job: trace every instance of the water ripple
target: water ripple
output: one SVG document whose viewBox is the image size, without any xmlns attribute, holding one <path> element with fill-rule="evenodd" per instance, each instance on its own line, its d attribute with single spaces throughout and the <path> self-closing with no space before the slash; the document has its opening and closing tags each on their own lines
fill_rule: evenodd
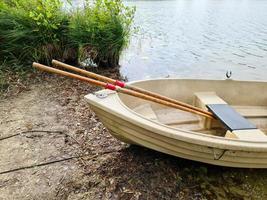
<svg viewBox="0 0 267 200">
<path fill-rule="evenodd" d="M 122 73 L 127 76 L 129 80 L 167 76 L 205 78 L 225 78 L 225 73 L 228 69 L 233 71 L 233 78 L 238 79 L 267 79 L 267 1 L 257 1 L 253 0 L 239 1 L 226 0 L 222 1 L 206 0 L 161 0 L 153 1 L 140 0 L 136 1 L 124 1 L 128 5 L 133 5 L 137 8 L 135 20 L 135 26 L 139 27 L 140 31 L 132 36 L 130 46 L 124 53 L 120 62 Z M 75 3 L 82 4 L 83 0 L 76 0 Z"/>
</svg>

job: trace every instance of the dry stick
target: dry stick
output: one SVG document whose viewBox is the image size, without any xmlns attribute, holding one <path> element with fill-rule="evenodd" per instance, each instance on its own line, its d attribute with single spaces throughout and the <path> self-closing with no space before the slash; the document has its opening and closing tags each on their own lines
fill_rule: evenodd
<svg viewBox="0 0 267 200">
<path fill-rule="evenodd" d="M 0 138 L 0 141 L 3 140 L 11 138 L 16 136 L 25 134 L 38 132 L 41 133 L 56 133 L 63 134 L 63 132 L 61 131 L 53 131 L 39 130 L 28 130 L 30 131 L 25 131 L 18 133 L 6 136 Z"/>
<path fill-rule="evenodd" d="M 0 175 L 9 173 L 18 171 L 22 170 L 27 169 L 38 167 L 44 166 L 56 163 L 65 161 L 70 160 L 72 159 L 82 157 L 80 156 L 74 156 L 70 157 L 57 160 L 55 160 L 51 161 L 38 164 L 31 165 L 29 166 L 25 166 L 13 169 L 0 172 Z"/>
<path fill-rule="evenodd" d="M 140 93 L 162 100 L 188 108 L 205 114 L 211 116 L 211 118 L 214 118 L 212 113 L 196 107 L 186 103 L 182 102 L 176 100 L 159 94 L 137 87 L 130 85 L 120 81 L 116 80 L 100 75 L 72 66 L 61 62 L 56 60 L 52 60 L 52 64 L 56 66 L 58 66 L 74 71 L 92 78 L 97 79 L 101 81 L 107 82 L 120 87 L 129 89 L 137 92 Z"/>
<path fill-rule="evenodd" d="M 0 138 L 0 143 L 3 140 L 9 139 L 13 137 L 15 137 L 19 135 L 23 136 L 24 135 L 31 133 L 55 133 L 62 134 L 68 137 L 69 137 L 74 140 L 77 144 L 81 146 L 81 143 L 74 137 L 68 134 L 63 132 L 64 131 L 55 131 L 39 130 L 28 130 L 30 131 L 25 131 L 18 133 L 6 136 Z"/>
<path fill-rule="evenodd" d="M 122 93 L 126 94 L 140 98 L 157 103 L 167 106 L 171 107 L 185 111 L 197 114 L 206 117 L 214 119 L 214 117 L 207 114 L 199 111 L 193 110 L 190 108 L 185 107 L 169 102 L 162 100 L 143 94 L 127 89 L 118 87 L 111 84 L 102 82 L 97 80 L 95 80 L 85 77 L 75 74 L 60 70 L 50 67 L 37 63 L 33 63 L 33 67 L 34 67 L 41 70 L 65 76 L 83 81 L 94 85 L 102 87 Z"/>
<path fill-rule="evenodd" d="M 89 155 L 78 155 L 65 158 L 64 158 L 57 160 L 50 161 L 37 164 L 35 164 L 27 166 L 20 167 L 4 171 L 1 171 L 0 174 L 1 175 L 5 174 L 22 170 L 29 169 L 33 168 L 38 167 L 44 166 L 61 162 L 67 161 L 72 159 L 85 157 L 89 157 L 88 160 L 90 160 L 96 158 L 96 157 L 106 155 L 106 154 L 118 152 L 119 151 L 107 151 L 105 152 L 98 153 L 96 154 L 91 156 Z"/>
</svg>

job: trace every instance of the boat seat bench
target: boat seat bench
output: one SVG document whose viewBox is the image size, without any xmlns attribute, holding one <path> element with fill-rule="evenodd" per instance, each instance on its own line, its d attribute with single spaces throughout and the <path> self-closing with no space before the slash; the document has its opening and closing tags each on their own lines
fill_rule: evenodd
<svg viewBox="0 0 267 200">
<path fill-rule="evenodd" d="M 222 99 L 213 92 L 200 92 L 195 94 L 196 98 L 195 99 L 195 105 L 199 107 L 203 108 L 212 112 L 221 123 L 226 127 L 228 131 L 226 133 L 225 137 L 242 139 L 246 140 L 261 141 L 267 141 L 267 136 L 253 124 L 245 118 L 233 108 L 229 105 Z M 206 118 L 204 121 L 206 128 L 212 128 L 212 120 Z"/>
<path fill-rule="evenodd" d="M 267 118 L 267 106 L 241 106 L 235 105 L 237 106 L 232 106 L 236 111 L 246 118 Z"/>
<path fill-rule="evenodd" d="M 242 116 L 230 106 L 227 104 L 209 104 L 207 105 L 206 105 L 209 110 L 210 111 L 226 126 L 228 130 L 232 131 L 236 130 L 240 130 L 257 129 L 255 125 L 254 125 Z"/>
</svg>

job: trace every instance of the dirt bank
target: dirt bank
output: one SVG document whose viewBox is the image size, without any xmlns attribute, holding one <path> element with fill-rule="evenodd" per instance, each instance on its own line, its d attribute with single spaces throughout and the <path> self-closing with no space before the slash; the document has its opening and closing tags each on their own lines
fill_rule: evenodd
<svg viewBox="0 0 267 200">
<path fill-rule="evenodd" d="M 0 150 L 1 154 L 0 165 L 0 199 L 267 199 L 267 175 L 266 170 L 246 170 L 217 167 L 189 161 L 169 156 L 140 147 L 127 145 L 111 137 L 108 132 L 89 108 L 83 98 L 85 94 L 99 89 L 72 80 L 51 76 L 53 77 L 44 77 L 40 80 L 27 85 L 27 89 L 20 93 L 12 92 L 7 97 L 0 101 Z M 115 71 L 101 71 L 117 78 L 119 74 Z"/>
</svg>

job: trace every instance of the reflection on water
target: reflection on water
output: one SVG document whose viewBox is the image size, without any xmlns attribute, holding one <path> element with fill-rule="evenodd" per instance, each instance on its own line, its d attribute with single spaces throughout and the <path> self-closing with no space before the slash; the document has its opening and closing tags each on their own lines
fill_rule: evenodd
<svg viewBox="0 0 267 200">
<path fill-rule="evenodd" d="M 135 20 L 135 25 L 139 27 L 139 32 L 133 35 L 128 49 L 125 51 L 120 63 L 122 73 L 127 76 L 129 80 L 171 76 L 171 77 L 200 78 L 209 78 L 220 79 L 225 78 L 225 72 L 230 69 L 233 73 L 232 79 L 258 79 L 267 80 L 267 1 L 263 0 L 174 0 L 156 0 L 152 1 L 144 0 L 138 1 L 124 1 L 128 5 L 133 5 L 137 8 Z M 83 2 L 79 0 L 75 2 Z"/>
<path fill-rule="evenodd" d="M 232 70 L 234 79 L 262 79 L 267 80 L 267 1 L 257 0 L 226 0 L 222 1 L 208 0 L 175 0 L 171 1 L 127 1 L 126 5 L 135 5 L 137 9 L 136 13 L 135 24 L 140 28 L 139 32 L 132 37 L 132 41 L 121 62 L 122 67 L 121 72 L 131 80 L 147 78 L 172 76 L 177 77 L 221 78 L 225 78 L 225 71 Z"/>
</svg>

